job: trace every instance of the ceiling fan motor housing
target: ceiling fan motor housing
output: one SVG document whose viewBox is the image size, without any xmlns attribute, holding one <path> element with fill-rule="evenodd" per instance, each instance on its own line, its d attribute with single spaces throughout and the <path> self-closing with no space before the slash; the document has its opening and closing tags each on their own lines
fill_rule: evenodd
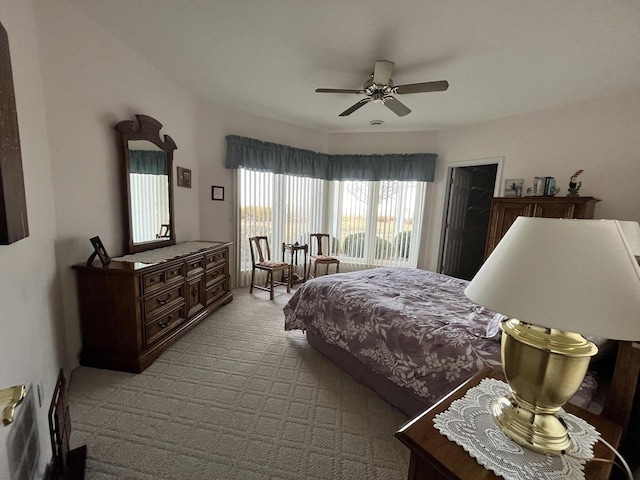
<svg viewBox="0 0 640 480">
<path fill-rule="evenodd" d="M 365 94 L 373 96 L 379 93 L 383 95 L 389 95 L 393 93 L 393 82 L 390 78 L 387 85 L 378 85 L 373 82 L 373 74 L 372 77 L 365 82 L 363 87 Z M 374 102 L 377 100 L 374 96 Z"/>
</svg>

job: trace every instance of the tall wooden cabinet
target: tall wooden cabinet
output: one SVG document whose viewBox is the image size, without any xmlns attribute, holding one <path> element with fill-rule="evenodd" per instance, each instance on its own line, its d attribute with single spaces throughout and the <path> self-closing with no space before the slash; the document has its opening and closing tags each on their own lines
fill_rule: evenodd
<svg viewBox="0 0 640 480">
<path fill-rule="evenodd" d="M 183 335 L 198 322 L 222 305 L 232 301 L 229 272 L 229 248 L 230 242 L 192 242 L 179 245 L 126 256 L 127 261 L 113 261 L 105 266 L 74 265 L 77 274 L 82 340 L 81 365 L 139 373 L 148 367 L 162 352 L 165 348 Z M 163 258 L 164 251 L 173 252 Z"/>
<path fill-rule="evenodd" d="M 502 197 L 504 198 L 493 198 L 485 254 L 486 259 L 518 216 L 535 217 L 556 218 L 593 219 L 595 204 L 601 200 L 591 197 Z"/>
</svg>

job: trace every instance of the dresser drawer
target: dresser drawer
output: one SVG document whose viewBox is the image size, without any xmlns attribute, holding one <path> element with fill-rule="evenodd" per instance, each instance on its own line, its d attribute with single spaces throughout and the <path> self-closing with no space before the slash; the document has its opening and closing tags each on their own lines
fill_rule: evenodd
<svg viewBox="0 0 640 480">
<path fill-rule="evenodd" d="M 200 257 L 193 257 L 186 260 L 186 269 L 187 275 L 193 275 L 199 273 L 203 271 L 205 267 L 205 260 L 204 255 Z"/>
<path fill-rule="evenodd" d="M 211 287 L 207 288 L 206 293 L 206 304 L 207 306 L 211 304 L 222 297 L 228 292 L 230 291 L 229 286 L 229 281 L 225 280 L 224 282 L 221 282 Z"/>
<path fill-rule="evenodd" d="M 228 276 L 228 264 L 223 264 L 210 270 L 205 273 L 205 279 L 207 287 L 210 287 L 214 283 L 223 279 Z"/>
<path fill-rule="evenodd" d="M 225 249 L 220 251 L 209 253 L 205 255 L 206 265 L 208 269 L 215 265 L 228 262 L 228 251 L 229 250 Z"/>
<path fill-rule="evenodd" d="M 185 287 L 183 282 L 181 284 L 168 291 L 150 297 L 145 300 L 145 313 L 147 317 L 156 311 L 165 308 L 170 308 L 170 306 L 179 302 L 184 301 L 184 291 Z"/>
<path fill-rule="evenodd" d="M 151 273 L 143 275 L 142 280 L 143 292 L 146 294 L 165 287 L 170 284 L 182 281 L 184 278 L 184 264 L 176 264 L 176 265 Z"/>
<path fill-rule="evenodd" d="M 158 317 L 151 321 L 147 321 L 145 328 L 145 336 L 147 345 L 150 345 L 167 335 L 180 325 L 184 323 L 186 318 L 184 305 L 183 305 L 177 309 Z"/>
</svg>

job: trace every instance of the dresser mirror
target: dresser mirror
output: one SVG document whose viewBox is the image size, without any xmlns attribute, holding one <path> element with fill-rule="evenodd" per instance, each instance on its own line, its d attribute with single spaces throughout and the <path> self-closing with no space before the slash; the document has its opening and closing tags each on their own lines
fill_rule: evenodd
<svg viewBox="0 0 640 480">
<path fill-rule="evenodd" d="M 173 217 L 173 187 L 172 172 L 173 152 L 177 147 L 169 135 L 160 136 L 161 123 L 151 117 L 144 115 L 136 115 L 135 120 L 121 121 L 114 127 L 120 134 L 122 147 L 125 200 L 126 238 L 125 242 L 128 253 L 134 253 L 175 244 L 175 233 Z"/>
</svg>

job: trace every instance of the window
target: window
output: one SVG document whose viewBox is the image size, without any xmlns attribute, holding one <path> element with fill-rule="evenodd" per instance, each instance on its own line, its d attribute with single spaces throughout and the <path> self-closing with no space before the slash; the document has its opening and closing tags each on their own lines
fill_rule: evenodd
<svg viewBox="0 0 640 480">
<path fill-rule="evenodd" d="M 355 266 L 416 266 L 425 188 L 423 182 L 407 182 L 385 181 L 376 182 L 360 181 L 332 182 L 336 208 L 332 209 L 332 219 L 333 231 L 339 239 L 341 262 Z"/>
<path fill-rule="evenodd" d="M 329 233 L 333 238 L 331 250 L 341 259 L 341 271 L 357 270 L 375 266 L 417 266 L 421 223 L 426 183 L 414 181 L 331 181 L 247 170 L 240 168 L 237 172 L 239 198 L 238 221 L 236 286 L 248 285 L 251 269 L 251 260 L 248 238 L 257 235 L 265 235 L 269 237 L 272 259 L 281 259 L 281 247 L 283 242 L 304 244 L 309 242 L 309 234 L 318 232 Z"/>
</svg>

